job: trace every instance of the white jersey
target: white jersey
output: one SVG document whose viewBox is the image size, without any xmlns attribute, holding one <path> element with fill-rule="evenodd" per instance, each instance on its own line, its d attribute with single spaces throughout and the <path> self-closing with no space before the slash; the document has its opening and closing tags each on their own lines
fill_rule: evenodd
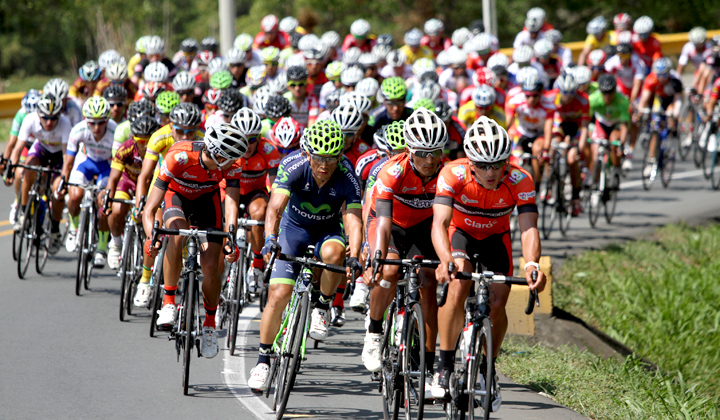
<svg viewBox="0 0 720 420">
<path fill-rule="evenodd" d="M 452 68 L 446 68 L 439 76 L 439 80 L 438 82 L 441 87 L 448 89 L 455 90 L 457 86 L 456 83 L 457 79 Z M 473 82 L 472 81 L 472 77 L 473 71 L 466 69 L 465 74 L 469 83 Z"/>
<path fill-rule="evenodd" d="M 561 62 L 562 68 L 566 68 L 573 63 L 572 52 L 570 49 L 564 47 L 559 45 L 556 50 L 555 53 Z"/>
<path fill-rule="evenodd" d="M 632 53 L 629 66 L 625 67 L 622 64 L 619 56 L 615 55 L 607 60 L 605 63 L 605 69 L 607 73 L 615 75 L 618 83 L 622 88 L 629 89 L 633 88 L 633 83 L 635 79 L 642 80 L 645 78 L 646 71 L 646 67 L 644 63 L 637 54 Z"/>
<path fill-rule="evenodd" d="M 74 157 L 80 150 L 80 143 L 84 143 L 83 151 L 88 158 L 96 162 L 109 161 L 112 157 L 112 148 L 114 141 L 114 135 L 117 125 L 113 120 L 108 120 L 104 136 L 98 141 L 96 141 L 89 126 L 87 121 L 83 121 L 75 126 L 70 133 L 69 140 L 67 146 L 67 154 Z"/>
<path fill-rule="evenodd" d="M 218 125 L 226 122 L 224 112 L 221 110 L 217 110 L 206 119 L 205 124 L 206 131 L 208 127 L 212 126 L 216 126 Z"/>
<path fill-rule="evenodd" d="M 516 77 L 521 68 L 517 62 L 513 62 L 508 66 L 507 70 L 510 76 L 510 82 L 513 86 L 516 85 Z M 542 65 L 536 61 L 531 61 L 530 66 L 535 68 L 538 72 L 540 74 L 540 78 L 544 85 L 548 87 L 549 81 Z"/>
<path fill-rule="evenodd" d="M 67 144 L 72 127 L 69 120 L 64 115 L 60 115 L 58 123 L 53 130 L 49 131 L 44 130 L 41 124 L 41 119 L 38 113 L 34 112 L 26 116 L 23 121 L 18 134 L 18 140 L 22 142 L 29 143 L 39 142 L 45 150 L 51 153 L 61 152 L 63 144 Z"/>
<path fill-rule="evenodd" d="M 401 74 L 397 74 L 394 67 L 393 67 L 388 64 L 381 69 L 379 73 L 381 77 L 385 79 L 392 77 L 400 77 L 406 80 L 413 76 L 412 67 L 411 65 L 405 64 Z"/>
<path fill-rule="evenodd" d="M 687 42 L 683 47 L 680 56 L 678 60 L 678 64 L 685 66 L 691 61 L 696 69 L 699 67 L 712 52 L 712 44 L 706 41 L 704 50 L 702 52 L 698 52 L 695 45 L 691 42 Z"/>
<path fill-rule="evenodd" d="M 67 102 L 67 104 L 62 114 L 67 117 L 72 127 L 73 127 L 85 118 L 82 115 L 81 107 L 75 102 L 70 99 Z"/>
<path fill-rule="evenodd" d="M 528 45 L 531 47 L 533 47 L 536 41 L 540 40 L 545 38 L 545 32 L 541 30 L 538 32 L 538 36 L 534 39 L 532 39 L 529 31 L 523 30 L 517 34 L 515 39 L 513 43 L 513 48 L 516 49 L 524 45 Z"/>
</svg>

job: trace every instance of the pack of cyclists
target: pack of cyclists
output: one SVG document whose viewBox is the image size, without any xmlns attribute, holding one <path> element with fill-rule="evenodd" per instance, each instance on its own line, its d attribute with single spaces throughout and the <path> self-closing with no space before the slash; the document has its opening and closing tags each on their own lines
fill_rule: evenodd
<svg viewBox="0 0 720 420">
<path fill-rule="evenodd" d="M 51 255 L 64 246 L 69 253 L 78 252 L 79 213 L 84 190 L 95 184 L 100 208 L 94 268 L 120 269 L 122 237 L 128 213 L 144 227 L 142 275 L 132 305 L 147 309 L 151 298 L 150 278 L 160 247 L 152 240 L 155 221 L 169 229 L 233 230 L 237 219 L 244 216 L 266 222 L 249 230 L 250 263 L 243 277 L 253 292 L 267 287 L 267 302 L 261 319 L 259 355 L 247 384 L 254 392 L 266 390 L 275 340 L 299 273 L 299 264 L 278 260 L 267 267 L 272 250 L 301 257 L 311 245 L 318 261 L 348 267 L 345 275 L 328 271 L 319 274 L 308 336 L 320 342 L 345 322 L 343 290 L 355 276 L 349 307 L 368 314 L 361 361 L 371 373 L 381 370 L 384 318 L 402 274 L 395 265 L 372 267 L 373 258 L 405 259 L 420 255 L 439 262 L 436 268 L 424 268 L 419 297 L 425 322 L 426 399 L 447 400 L 454 357 L 471 283 L 456 279 L 456 272 L 480 269 L 513 275 L 510 217 L 517 217 L 525 266 L 519 270 L 532 290 L 543 291 L 546 279 L 540 268 L 539 204 L 552 194 L 543 182 L 558 144 L 566 143 L 572 192 L 571 213 L 574 218 L 584 211 L 580 198 L 583 185 L 591 182 L 600 140 L 609 140 L 611 165 L 621 173 L 630 172 L 636 143 L 651 108 L 667 117 L 667 126 L 677 137 L 685 93 L 679 75 L 688 64 L 696 67 L 690 95 L 705 122 L 713 115 L 720 93 L 720 36 L 708 40 L 704 29 L 694 27 L 676 65 L 664 56 L 650 16 L 614 15 L 612 30 L 602 15 L 587 23 L 587 38 L 577 64 L 541 8 L 532 8 L 515 40 L 511 58 L 499 51 L 499 41 L 477 22 L 448 34 L 441 20 L 433 18 L 396 40 L 389 34 L 375 35 L 366 19 L 354 20 L 343 41 L 339 33 L 310 34 L 293 18 L 263 17 L 259 34 L 239 34 L 230 50 L 223 55 L 215 38 L 185 39 L 171 58 L 161 36 L 142 36 L 136 43 L 136 54 L 127 60 L 112 49 L 78 68 L 79 77 L 71 83 L 53 78 L 41 90 L 28 91 L 15 118 L 2 162 L 6 185 L 14 185 L 16 196 L 9 218 L 19 230 L 36 172 L 15 165 L 56 168 L 50 203 Z M 233 242 L 209 236 L 201 254 L 203 318 L 200 354 L 210 359 L 218 354 L 216 314 L 227 267 L 241 257 Z M 183 238 L 171 236 L 163 252 L 163 295 L 156 323 L 159 330 L 169 330 L 178 319 L 177 295 L 183 255 Z M 497 358 L 507 327 L 506 305 L 510 286 L 491 285 L 492 354 Z M 448 302 L 438 309 L 436 290 L 449 282 Z M 491 393 L 493 411 L 502 400 L 497 380 Z M 70 225 L 64 243 L 60 224 L 66 207 Z M 657 160 L 655 143 L 649 142 L 649 161 Z M 108 197 L 133 202 L 107 204 Z"/>
</svg>

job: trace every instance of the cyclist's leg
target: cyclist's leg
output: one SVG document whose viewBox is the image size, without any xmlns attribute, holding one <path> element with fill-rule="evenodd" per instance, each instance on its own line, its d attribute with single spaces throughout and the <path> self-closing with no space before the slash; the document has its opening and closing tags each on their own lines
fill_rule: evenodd
<svg viewBox="0 0 720 420">
<path fill-rule="evenodd" d="M 250 267 L 248 267 L 247 283 L 251 291 L 258 291 L 262 281 L 262 271 L 264 268 L 264 261 L 260 251 L 262 250 L 264 235 L 264 226 L 255 226 L 250 229 L 249 242 L 253 255 L 253 261 Z M 266 190 L 255 190 L 240 198 L 240 204 L 245 204 L 248 213 L 251 219 L 256 220 L 264 220 L 268 201 L 268 194 Z"/>
<path fill-rule="evenodd" d="M 513 265 L 511 239 L 509 233 L 504 233 L 491 236 L 483 240 L 480 250 L 480 258 L 479 263 L 485 266 L 488 270 L 507 275 L 513 275 Z M 503 284 L 490 284 L 490 319 L 492 324 L 493 336 L 493 355 L 495 359 L 499 353 L 508 325 L 508 320 L 505 308 L 508 298 L 510 290 L 510 286 Z"/>
<path fill-rule="evenodd" d="M 98 231 L 99 235 L 98 246 L 98 250 L 96 256 L 96 266 L 100 265 L 104 266 L 106 261 L 108 244 L 110 239 L 110 229 L 107 216 L 104 212 L 100 211 L 98 213 Z M 110 170 L 110 165 L 109 161 L 96 162 L 89 159 L 87 160 L 94 163 L 97 180 L 97 185 L 103 188 L 98 195 L 98 208 L 101 209 L 103 204 L 102 199 L 109 178 Z"/>
<path fill-rule="evenodd" d="M 320 295 L 312 314 L 311 326 L 309 333 L 312 338 L 318 340 L 324 340 L 328 332 L 328 325 L 330 321 L 330 307 L 337 295 L 338 286 L 345 278 L 345 273 L 336 273 L 325 270 L 321 273 L 320 280 Z M 329 264 L 342 265 L 345 259 L 346 248 L 345 241 L 339 225 L 337 230 L 328 234 L 322 235 L 316 243 L 315 251 L 316 257 Z"/>
<path fill-rule="evenodd" d="M 621 165 L 621 159 L 623 155 L 622 145 L 619 144 L 620 140 L 620 129 L 616 126 L 610 134 L 609 140 L 611 141 L 610 150 L 610 158 L 613 166 L 619 168 Z M 654 139 L 658 136 L 651 136 L 650 148 L 651 153 L 654 153 L 654 147 L 655 141 Z"/>
<path fill-rule="evenodd" d="M 30 190 L 37 177 L 37 173 L 34 171 L 24 171 L 20 172 L 18 167 L 15 174 L 16 178 L 20 173 L 23 178 L 21 190 L 21 199 L 20 203 L 23 209 L 26 204 Z M 45 156 L 49 154 L 44 148 L 39 141 L 36 141 L 29 150 L 25 165 L 40 166 Z"/>
<path fill-rule="evenodd" d="M 158 319 L 157 325 L 170 324 L 174 322 L 177 312 L 175 304 L 175 297 L 178 285 L 181 270 L 183 242 L 183 237 L 179 236 L 169 236 L 164 256 L 163 266 L 164 278 L 164 290 L 165 292 L 162 311 L 172 312 L 173 310 L 176 315 L 172 316 L 163 317 L 163 312 Z M 183 210 L 184 200 L 178 195 L 172 191 L 166 191 L 162 205 L 163 213 L 163 223 L 166 228 L 173 229 L 186 229 L 188 225 L 185 213 Z M 166 311 L 165 307 L 169 307 Z"/>
<path fill-rule="evenodd" d="M 122 244 L 122 234 L 125 227 L 125 222 L 127 214 L 131 207 L 129 204 L 119 203 L 112 203 L 112 211 L 108 219 L 113 244 L 120 247 Z M 114 199 L 130 200 L 134 197 L 135 183 L 124 174 L 122 174 L 121 178 L 116 188 Z"/>
</svg>

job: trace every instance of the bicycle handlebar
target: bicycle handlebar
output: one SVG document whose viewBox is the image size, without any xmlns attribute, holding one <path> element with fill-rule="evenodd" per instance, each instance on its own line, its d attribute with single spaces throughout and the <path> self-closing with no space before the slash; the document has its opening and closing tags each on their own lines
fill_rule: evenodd
<svg viewBox="0 0 720 420">
<path fill-rule="evenodd" d="M 527 280 L 522 277 L 507 276 L 488 271 L 480 273 L 464 272 L 457 272 L 455 278 L 459 280 L 471 280 L 476 282 L 499 283 L 521 285 L 527 285 Z M 535 306 L 539 306 L 539 298 L 537 290 L 530 290 L 528 302 L 525 312 L 528 315 L 532 314 Z M 446 302 L 447 294 L 449 287 L 449 283 L 444 283 L 438 302 L 438 307 L 442 307 Z M 535 269 L 531 275 L 533 281 L 537 280 L 538 273 Z"/>
<path fill-rule="evenodd" d="M 245 227 L 264 226 L 265 224 L 266 223 L 262 220 L 255 220 L 247 218 L 238 218 L 238 227 Z"/>
</svg>

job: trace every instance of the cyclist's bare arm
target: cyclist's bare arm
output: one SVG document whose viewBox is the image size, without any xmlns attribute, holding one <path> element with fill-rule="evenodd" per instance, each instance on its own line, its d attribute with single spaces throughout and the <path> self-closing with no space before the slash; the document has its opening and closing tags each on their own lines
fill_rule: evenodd
<svg viewBox="0 0 720 420">
<path fill-rule="evenodd" d="M 545 150 L 549 150 L 551 143 L 552 134 L 553 120 L 552 118 L 548 118 L 545 120 L 544 127 L 544 140 L 543 149 Z"/>
<path fill-rule="evenodd" d="M 622 122 L 619 126 L 620 136 L 620 140 L 623 145 L 625 146 L 628 135 L 629 130 L 628 129 L 628 125 L 626 122 Z"/>
<path fill-rule="evenodd" d="M 580 133 L 579 142 L 580 145 L 584 145 L 586 143 L 588 136 L 588 131 L 589 121 L 583 121 L 581 124 L 581 129 Z"/>
<path fill-rule="evenodd" d="M 136 188 L 136 193 L 135 197 L 136 201 L 136 207 L 139 207 L 141 197 L 146 196 L 149 189 L 149 185 L 152 179 L 153 175 L 157 162 L 156 160 L 150 159 L 146 157 L 143 161 L 141 172 L 138 177 Z"/>
<path fill-rule="evenodd" d="M 277 189 L 272 191 L 266 212 L 265 227 L 265 232 L 266 236 L 271 234 L 277 236 L 282 215 L 290 199 L 289 193 L 281 192 L 277 192 Z"/>
<path fill-rule="evenodd" d="M 435 250 L 441 263 L 436 269 L 436 278 L 439 284 L 444 284 L 450 280 L 448 273 L 448 266 L 453 260 L 448 230 L 453 214 L 453 207 L 437 203 L 433 205 L 433 217 L 431 233 L 431 239 Z"/>
<path fill-rule="evenodd" d="M 382 200 L 378 199 L 376 202 L 377 217 L 376 226 L 376 235 L 375 252 L 380 251 L 382 259 L 387 257 L 387 250 L 390 240 L 393 221 L 392 220 L 392 201 Z M 376 278 L 374 280 L 378 282 L 383 279 L 382 272 L 383 269 L 381 265 L 378 270 Z M 389 207 L 390 216 L 387 215 L 380 209 L 384 206 Z"/>
<path fill-rule="evenodd" d="M 537 226 L 538 214 L 534 212 L 526 212 L 518 214 L 518 221 L 521 232 L 521 236 L 522 254 L 526 262 L 538 262 L 541 255 L 541 247 L 539 233 Z M 532 269 L 527 269 L 525 275 L 531 289 L 536 290 L 540 292 L 544 290 L 546 280 L 544 275 L 539 269 L 537 279 L 534 284 L 531 278 Z"/>
<path fill-rule="evenodd" d="M 155 219 L 155 214 L 160 207 L 166 191 L 158 187 L 152 189 L 152 191 L 147 200 L 142 216 L 143 225 L 145 232 L 147 238 L 152 238 L 152 232 Z"/>
<path fill-rule="evenodd" d="M 65 152 L 64 157 L 63 167 L 62 169 L 61 176 L 65 177 L 66 180 L 69 180 L 69 177 L 73 167 L 75 159 L 75 156 L 71 156 L 66 153 Z"/>
<path fill-rule="evenodd" d="M 714 98 L 711 97 L 708 101 L 706 107 L 706 120 L 709 120 L 709 116 L 711 116 L 714 109 L 717 103 L 718 99 Z"/>
<path fill-rule="evenodd" d="M 344 219 L 346 232 L 350 240 L 350 256 L 355 257 L 359 259 L 363 240 L 362 218 L 361 209 L 355 208 L 351 209 L 346 209 Z"/>
<path fill-rule="evenodd" d="M 632 103 L 637 99 L 639 94 L 640 94 L 643 82 L 643 80 L 641 79 L 633 79 L 633 86 L 631 91 L 630 102 Z"/>
<path fill-rule="evenodd" d="M 226 187 L 225 208 L 225 221 L 238 221 L 239 205 L 239 187 Z M 230 243 L 230 248 L 233 253 L 224 256 L 230 263 L 235 257 L 234 253 L 235 247 Z M 229 232 L 230 226 L 237 224 L 233 222 L 226 222 L 224 231 Z"/>
<path fill-rule="evenodd" d="M 109 197 L 111 198 L 115 197 L 116 188 L 122 175 L 122 171 L 118 170 L 119 169 L 112 168 L 107 183 L 106 190 L 109 191 Z"/>
</svg>

